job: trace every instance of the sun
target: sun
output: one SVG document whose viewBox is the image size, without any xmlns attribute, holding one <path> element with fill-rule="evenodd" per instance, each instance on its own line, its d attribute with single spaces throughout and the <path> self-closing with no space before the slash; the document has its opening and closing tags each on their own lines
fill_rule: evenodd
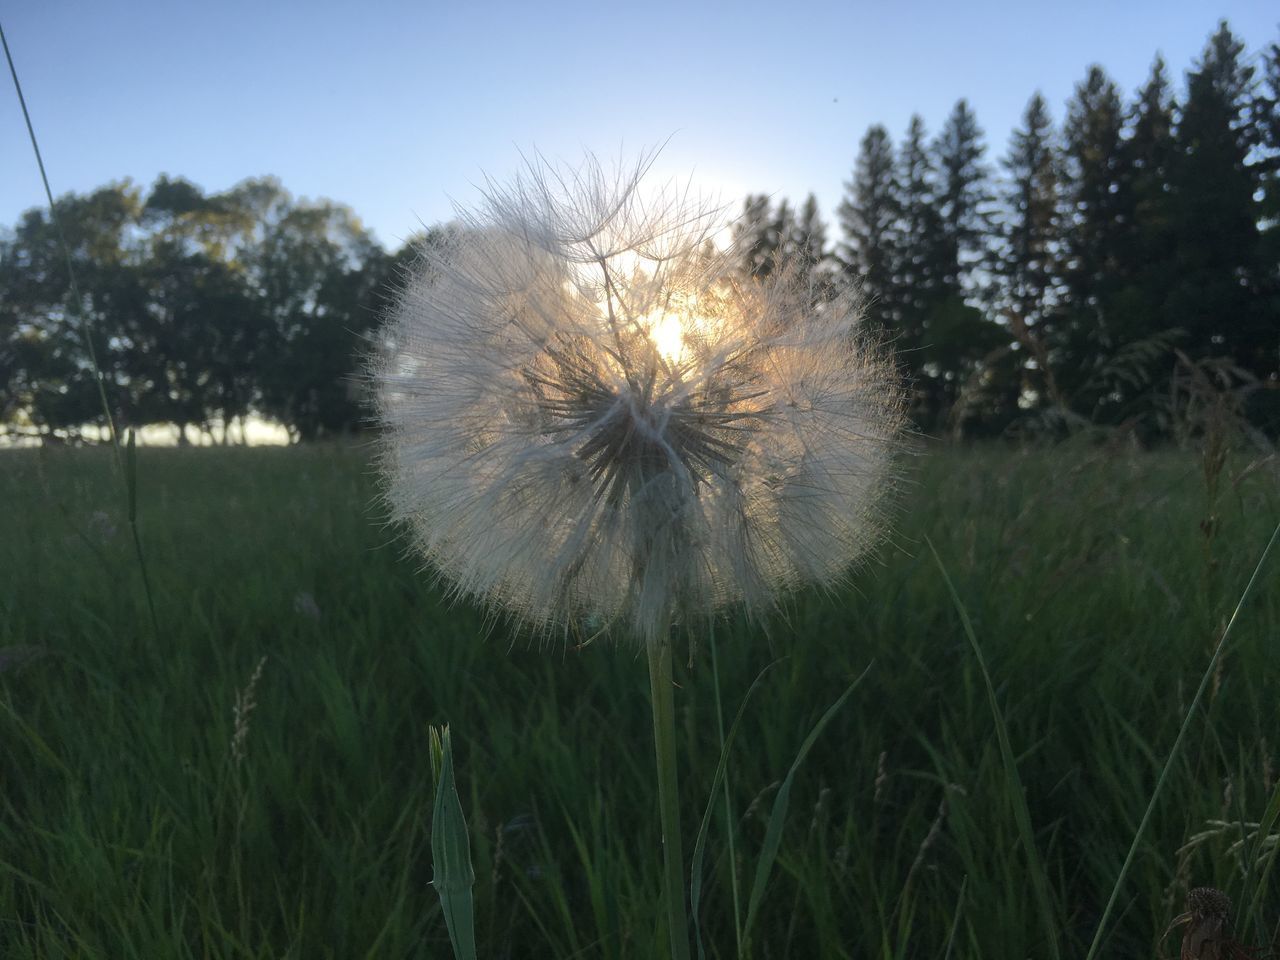
<svg viewBox="0 0 1280 960">
<path fill-rule="evenodd" d="M 673 298 L 663 306 L 643 314 L 637 318 L 638 324 L 657 352 L 673 368 L 685 367 L 694 360 L 696 343 L 707 336 L 712 326 L 711 319 L 699 311 L 697 297 L 692 294 L 685 294 L 677 299 Z"/>
<path fill-rule="evenodd" d="M 645 323 L 647 335 L 660 355 L 673 367 L 679 367 L 687 358 L 686 330 L 684 320 L 679 314 L 671 312 L 662 312 Z"/>
</svg>

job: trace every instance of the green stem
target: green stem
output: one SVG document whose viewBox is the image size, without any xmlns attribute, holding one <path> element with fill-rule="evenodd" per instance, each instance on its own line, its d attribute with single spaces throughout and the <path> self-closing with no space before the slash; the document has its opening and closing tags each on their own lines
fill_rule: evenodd
<svg viewBox="0 0 1280 960">
<path fill-rule="evenodd" d="M 34 128 L 12 56 L 2 26 L 0 26 L 0 45 L 3 49 L 33 149 L 50 212 L 50 221 L 54 228 L 65 259 L 71 293 L 71 309 L 83 338 L 106 423 L 118 474 L 124 484 L 129 507 L 129 523 L 155 637 L 159 642 L 160 632 L 151 587 L 136 521 L 136 498 L 134 434 L 130 433 L 129 460 L 127 467 L 122 457 L 117 429 L 104 384 L 105 379 L 98 360 L 90 320 L 84 313 L 83 300 L 76 277 L 72 255 L 54 199 Z"/>
<path fill-rule="evenodd" d="M 728 850 L 737 952 L 741 957 L 743 948 L 738 873 L 735 843 L 736 822 L 733 813 L 729 783 L 727 772 L 723 782 L 723 789 Z M 709 635 L 712 660 L 719 742 L 722 755 L 725 749 L 725 734 L 723 720 L 717 650 L 713 620 L 709 628 Z"/>
<path fill-rule="evenodd" d="M 677 770 L 675 752 L 675 722 L 672 672 L 671 638 L 667 635 L 647 643 L 661 825 L 663 838 L 664 870 L 664 889 L 673 960 L 690 960 L 688 927 L 683 879 L 683 859 L 679 813 Z"/>
</svg>

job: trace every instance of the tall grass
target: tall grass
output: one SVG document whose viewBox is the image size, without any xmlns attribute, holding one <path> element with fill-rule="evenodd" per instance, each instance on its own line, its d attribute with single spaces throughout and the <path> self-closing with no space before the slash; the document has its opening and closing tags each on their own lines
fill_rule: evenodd
<svg viewBox="0 0 1280 960">
<path fill-rule="evenodd" d="M 99 364 L 95 340 L 98 334 L 85 312 L 71 252 L 43 160 L 36 131 L 23 93 L 18 71 L 1 25 L 0 41 L 26 127 L 48 206 L 50 220 L 54 227 L 64 257 L 69 295 L 66 306 L 83 340 L 122 488 L 135 557 L 153 631 L 158 641 L 160 632 L 146 559 L 137 523 L 136 436 L 133 430 L 129 431 L 126 451 L 122 453 L 115 417 L 107 395 L 104 376 Z"/>
<path fill-rule="evenodd" d="M 162 637 L 151 636 L 143 596 L 132 587 L 132 547 L 108 452 L 94 450 L 0 452 L 0 925 L 0 957 L 443 957 L 451 951 L 431 866 L 429 726 L 449 722 L 458 791 L 471 833 L 479 957 L 661 957 L 666 949 L 644 669 L 598 644 L 569 645 L 551 657 L 469 607 L 445 604 L 374 515 L 364 450 L 336 446 L 285 450 L 148 450 L 138 478 Z M 691 837 L 710 802 L 697 926 L 708 957 L 737 956 L 733 889 L 750 890 L 780 780 L 819 719 L 874 658 L 876 665 L 818 738 L 793 783 L 775 868 L 750 929 L 755 956 L 1025 958 L 1050 952 L 985 682 L 924 536 L 933 542 L 978 638 L 1003 717 L 1062 955 L 1085 954 L 1215 642 L 1204 625 L 1225 623 L 1280 513 L 1276 473 L 1229 464 L 1218 499 L 1213 578 L 1204 575 L 1202 470 L 1191 457 L 1071 449 L 1042 453 L 950 450 L 925 458 L 904 502 L 896 542 L 847 592 L 802 595 L 764 626 L 729 619 L 715 628 L 720 694 L 730 714 L 768 662 L 734 737 L 724 784 L 712 793 L 721 747 L 709 649 L 675 665 L 683 819 Z M 1273 567 L 1261 575 L 1134 852 L 1101 948 L 1109 956 L 1152 956 L 1188 885 L 1215 884 L 1237 901 L 1240 940 L 1275 939 L 1280 912 L 1274 887 L 1280 697 L 1280 582 Z M 724 810 L 738 825 L 731 858 Z"/>
</svg>

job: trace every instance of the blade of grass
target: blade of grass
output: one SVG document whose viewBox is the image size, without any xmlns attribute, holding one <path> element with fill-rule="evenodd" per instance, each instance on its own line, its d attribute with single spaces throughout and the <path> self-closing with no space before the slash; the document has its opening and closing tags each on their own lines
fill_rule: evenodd
<svg viewBox="0 0 1280 960">
<path fill-rule="evenodd" d="M 122 458 L 116 425 L 106 393 L 105 382 L 97 356 L 90 320 L 83 312 L 83 301 L 76 276 L 70 248 L 56 206 L 34 128 L 12 55 L 1 24 L 0 38 L 32 146 L 49 208 L 51 220 L 64 256 L 72 298 L 72 310 L 84 342 L 107 427 L 117 471 L 124 486 L 134 546 L 149 610 L 155 639 L 159 641 L 160 631 L 144 555 L 136 523 L 136 484 L 130 472 L 135 471 L 132 432 L 130 442 L 130 466 L 126 467 Z"/>
<path fill-rule="evenodd" d="M 126 490 L 128 505 L 127 517 L 137 560 L 144 587 L 144 592 L 154 633 L 158 640 L 160 633 L 158 619 L 155 608 L 148 570 L 145 560 L 137 522 L 137 474 L 136 429 L 130 428 L 127 433 L 126 480 Z"/>
<path fill-rule="evenodd" d="M 716 792 L 724 780 L 730 748 L 735 739 L 747 706 L 768 671 L 780 661 L 775 661 L 763 669 L 752 683 L 742 701 L 726 738 L 721 724 L 721 749 L 719 761 L 713 779 L 706 808 L 698 831 L 693 850 L 691 866 L 690 893 L 691 910 L 697 953 L 700 960 L 706 956 L 701 938 L 699 913 L 702 885 L 702 869 L 707 835 L 715 804 Z M 733 821 L 729 819 L 731 872 L 736 872 L 732 841 Z M 719 712 L 719 692 L 717 687 L 717 712 Z M 738 950 L 741 954 L 741 939 L 739 934 Z M 728 793 L 726 788 L 725 799 L 728 804 Z"/>
<path fill-rule="evenodd" d="M 1171 748 L 1112 890 L 1099 922 L 1085 960 L 1094 960 L 1100 948 L 1107 922 L 1114 908 L 1121 889 L 1137 853 L 1138 848 L 1173 765 L 1178 756 L 1198 706 L 1211 681 L 1228 639 L 1243 607 L 1251 593 L 1270 552 L 1280 534 L 1280 524 L 1277 524 L 1215 648 L 1201 679 L 1200 684 L 1187 710 L 1177 736 Z"/>
<path fill-rule="evenodd" d="M 683 860 L 679 808 L 678 777 L 675 752 L 675 718 L 669 630 L 660 642 L 646 642 L 648 658 L 660 821 L 662 830 L 664 873 L 664 896 L 673 960 L 689 960 L 689 937 L 683 880 Z"/>
<path fill-rule="evenodd" d="M 1242 914 L 1242 920 L 1252 915 L 1259 930 L 1265 931 L 1265 919 L 1261 910 L 1263 896 L 1269 888 L 1270 875 L 1280 848 L 1280 843 L 1276 843 L 1266 855 L 1266 864 L 1262 867 L 1260 876 L 1254 885 L 1246 913 Z M 1258 827 L 1254 849 L 1247 855 L 1261 862 L 1262 856 L 1258 852 L 1280 816 L 1280 782 L 1277 782 Z"/>
<path fill-rule="evenodd" d="M 1016 824 L 1027 856 L 1030 876 L 1051 957 L 1055 960 L 1059 958 L 1058 928 L 1052 908 L 1046 875 L 1036 846 L 1025 795 L 1017 769 L 1005 722 L 984 656 L 967 612 L 932 541 L 926 535 L 925 540 L 929 547 L 962 623 L 964 631 L 980 668 L 994 720 L 1005 773 L 1008 793 L 1013 806 Z"/>
<path fill-rule="evenodd" d="M 749 897 L 747 914 L 744 926 L 744 956 L 749 956 L 751 947 L 750 933 L 781 843 L 782 830 L 789 804 L 790 793 L 797 771 L 818 738 L 826 727 L 871 670 L 873 664 L 869 664 L 841 696 L 824 714 L 815 725 L 803 743 L 774 799 L 763 845 Z"/>
<path fill-rule="evenodd" d="M 67 778 L 69 782 L 75 782 L 72 772 L 59 756 L 37 732 L 21 718 L 6 701 L 0 698 L 0 705 L 27 739 L 32 743 L 38 754 L 44 757 L 47 761 Z"/>
<path fill-rule="evenodd" d="M 967 885 L 967 873 L 962 877 L 962 881 L 957 898 L 956 906 L 944 956 L 944 960 L 950 960 L 952 953 L 961 917 Z"/>
<path fill-rule="evenodd" d="M 71 253 L 57 211 L 36 135 L 11 53 L 2 26 L 0 26 L 0 43 L 3 47 L 34 153 L 50 210 L 50 217 L 64 254 L 73 301 L 73 308 L 85 344 L 108 427 L 118 468 L 122 466 L 115 424 L 106 395 L 104 383 L 91 334 L 89 323 L 82 311 L 82 298 L 76 278 Z"/>
<path fill-rule="evenodd" d="M 455 783 L 450 730 L 445 726 L 440 738 L 441 748 L 438 779 L 431 832 L 434 876 L 432 882 L 440 899 L 449 936 L 456 960 L 475 960 L 474 908 L 472 890 L 475 878 L 470 855 L 468 829 Z"/>
</svg>

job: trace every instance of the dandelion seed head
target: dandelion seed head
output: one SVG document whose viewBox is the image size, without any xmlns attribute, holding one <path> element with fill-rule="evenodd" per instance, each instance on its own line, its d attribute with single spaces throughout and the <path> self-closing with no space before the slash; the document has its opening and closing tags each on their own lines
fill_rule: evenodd
<svg viewBox="0 0 1280 960">
<path fill-rule="evenodd" d="M 464 214 L 424 244 L 389 316 L 372 373 L 381 421 L 387 504 L 435 571 L 458 592 L 494 603 L 546 630 L 600 618 L 652 643 L 674 622 L 738 603 L 758 611 L 802 583 L 833 584 L 883 536 L 885 500 L 904 416 L 895 371 L 863 338 L 855 296 L 814 305 L 805 283 L 783 270 L 766 284 L 744 279 L 733 270 L 733 255 L 708 242 L 722 226 L 719 211 L 674 188 L 642 196 L 638 186 L 651 158 L 612 176 L 595 160 L 571 171 L 536 161 L 508 188 L 489 183 L 483 208 Z"/>
</svg>

